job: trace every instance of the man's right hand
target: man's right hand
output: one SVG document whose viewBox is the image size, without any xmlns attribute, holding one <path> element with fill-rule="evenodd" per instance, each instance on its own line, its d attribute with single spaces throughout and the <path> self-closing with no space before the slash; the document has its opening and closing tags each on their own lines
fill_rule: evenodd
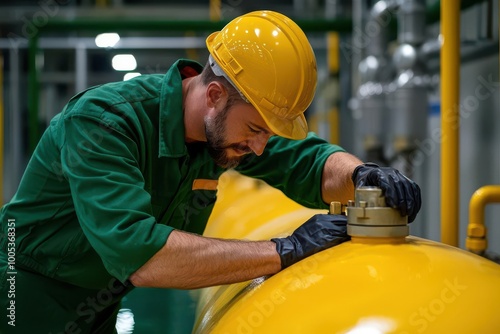
<svg viewBox="0 0 500 334">
<path fill-rule="evenodd" d="M 289 236 L 285 238 L 275 238 L 270 240 L 276 243 L 276 250 L 280 256 L 282 269 L 286 268 L 299 261 L 309 256 L 326 249 L 340 244 L 351 239 L 347 234 L 347 217 L 343 215 L 321 214 L 316 214 L 298 228 Z"/>
<path fill-rule="evenodd" d="M 391 167 L 381 167 L 372 163 L 365 163 L 356 167 L 352 175 L 353 182 L 356 188 L 363 186 L 375 186 L 381 188 L 386 200 L 388 206 L 398 209 L 402 216 L 408 216 L 408 222 L 410 223 L 414 221 L 421 207 L 421 193 L 420 188 L 416 183 L 405 176 L 397 170 Z"/>
</svg>

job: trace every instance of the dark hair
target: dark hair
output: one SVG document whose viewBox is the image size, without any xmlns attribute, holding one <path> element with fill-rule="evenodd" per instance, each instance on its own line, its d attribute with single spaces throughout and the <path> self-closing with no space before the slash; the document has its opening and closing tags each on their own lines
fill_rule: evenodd
<svg viewBox="0 0 500 334">
<path fill-rule="evenodd" d="M 201 74 L 201 80 L 204 85 L 208 85 L 209 83 L 214 81 L 218 82 L 222 84 L 226 90 L 228 94 L 228 100 L 226 106 L 228 109 L 235 104 L 241 102 L 245 103 L 238 91 L 235 88 L 227 79 L 222 76 L 218 76 L 214 74 L 208 60 Z"/>
</svg>

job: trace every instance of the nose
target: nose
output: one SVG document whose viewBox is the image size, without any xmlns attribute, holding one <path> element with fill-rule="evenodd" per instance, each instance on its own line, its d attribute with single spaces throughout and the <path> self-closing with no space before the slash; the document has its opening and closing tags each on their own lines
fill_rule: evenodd
<svg viewBox="0 0 500 334">
<path fill-rule="evenodd" d="M 258 156 L 262 155 L 263 152 L 268 141 L 270 137 L 268 134 L 262 133 L 256 134 L 253 138 L 248 141 L 248 147 Z"/>
</svg>

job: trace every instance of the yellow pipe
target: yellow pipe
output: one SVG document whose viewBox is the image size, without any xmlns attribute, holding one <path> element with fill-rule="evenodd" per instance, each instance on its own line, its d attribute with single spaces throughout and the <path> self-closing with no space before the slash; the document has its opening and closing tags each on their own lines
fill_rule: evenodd
<svg viewBox="0 0 500 334">
<path fill-rule="evenodd" d="M 340 144 L 340 118 L 339 111 L 337 107 L 332 107 L 329 112 L 327 116 L 328 122 L 330 126 L 330 143 L 335 144 Z"/>
<path fill-rule="evenodd" d="M 467 231 L 466 248 L 470 251 L 479 254 L 483 253 L 487 249 L 486 229 L 484 221 L 484 214 L 485 206 L 490 203 L 500 203 L 500 185 L 490 185 L 488 186 L 484 186 L 475 191 L 471 198 L 469 205 L 469 223 Z"/>
<path fill-rule="evenodd" d="M 107 7 L 107 2 L 109 1 L 105 0 L 96 0 L 96 5 L 97 7 L 101 7 L 102 8 Z"/>
<path fill-rule="evenodd" d="M 222 5 L 221 0 L 210 0 L 209 3 L 209 11 L 210 21 L 217 22 L 217 21 L 221 21 L 222 17 Z M 188 49 L 186 50 L 187 58 L 190 59 L 195 59 L 201 61 L 199 58 L 199 54 L 197 49 Z M 196 34 L 193 32 L 188 32 L 187 31 L 186 36 L 193 36 Z"/>
<path fill-rule="evenodd" d="M 0 206 L 2 206 L 4 202 L 3 195 L 3 169 L 4 163 L 3 159 L 4 151 L 4 115 L 3 84 L 3 57 L 0 53 Z"/>
<path fill-rule="evenodd" d="M 206 61 L 206 59 L 200 59 L 200 56 L 198 50 L 194 48 L 189 48 L 187 49 L 186 50 L 186 57 L 189 59 L 194 60 L 198 60 L 199 62 Z M 194 31 L 186 31 L 185 33 L 185 37 L 195 37 L 196 35 Z"/>
<path fill-rule="evenodd" d="M 339 32 L 329 32 L 327 33 L 328 59 L 328 65 L 329 73 L 333 75 L 338 75 L 340 60 L 339 62 L 340 54 L 339 45 L 340 41 Z"/>
<path fill-rule="evenodd" d="M 221 0 L 210 0 L 209 4 L 209 8 L 210 20 L 213 21 L 220 21 L 221 19 Z"/>
<path fill-rule="evenodd" d="M 459 47 L 460 27 L 460 1 L 454 0 L 441 0 L 441 32 L 442 44 L 440 57 L 441 69 L 441 89 L 442 111 L 441 116 L 442 136 L 441 159 L 441 241 L 452 246 L 458 246 L 458 229 L 459 219 L 458 215 L 459 201 L 459 118 L 458 108 L 459 104 L 459 81 L 460 51 Z"/>
<path fill-rule="evenodd" d="M 339 32 L 327 32 L 328 58 L 328 65 L 330 76 L 330 80 L 335 81 L 339 87 L 339 78 L 338 78 L 340 62 L 340 50 L 339 46 L 340 42 Z M 331 108 L 327 115 L 327 121 L 330 126 L 330 142 L 334 144 L 340 144 L 340 122 L 339 111 L 337 107 L 338 100 L 336 97 L 332 102 Z"/>
</svg>

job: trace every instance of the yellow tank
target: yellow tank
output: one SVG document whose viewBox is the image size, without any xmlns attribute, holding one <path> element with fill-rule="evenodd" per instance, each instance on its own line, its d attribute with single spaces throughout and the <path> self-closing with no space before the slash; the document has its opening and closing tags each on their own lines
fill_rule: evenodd
<svg viewBox="0 0 500 334">
<path fill-rule="evenodd" d="M 314 255 L 273 276 L 242 283 L 203 289 L 198 302 L 197 319 L 193 333 L 352 333 L 382 334 L 388 333 L 500 333 L 500 266 L 477 255 L 439 243 L 406 235 L 408 230 L 406 223 L 397 216 L 386 215 L 383 208 L 357 193 L 355 206 L 348 207 L 349 233 L 352 237 L 351 241 Z M 327 211 L 306 209 L 286 198 L 282 193 L 264 184 L 233 173 L 227 173 L 221 178 L 219 191 L 220 197 L 205 233 L 210 236 L 226 238 L 265 239 L 288 234 L 315 213 Z M 374 196 L 370 189 L 367 197 Z"/>
</svg>

